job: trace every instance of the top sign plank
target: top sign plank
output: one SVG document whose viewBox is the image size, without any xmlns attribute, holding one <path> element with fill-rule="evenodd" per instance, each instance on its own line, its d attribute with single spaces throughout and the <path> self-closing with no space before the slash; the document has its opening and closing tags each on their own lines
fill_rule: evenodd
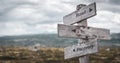
<svg viewBox="0 0 120 63">
<path fill-rule="evenodd" d="M 76 11 L 75 11 L 72 13 L 63 17 L 63 20 L 64 24 L 69 25 L 76 23 L 83 20 L 91 17 L 96 15 L 96 3 L 93 3 L 87 6 L 83 7 L 80 9 Z"/>
</svg>

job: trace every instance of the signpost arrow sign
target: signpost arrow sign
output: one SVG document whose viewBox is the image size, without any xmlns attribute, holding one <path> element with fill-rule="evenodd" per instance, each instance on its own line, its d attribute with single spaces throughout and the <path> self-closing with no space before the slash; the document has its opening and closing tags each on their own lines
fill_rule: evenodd
<svg viewBox="0 0 120 63">
<path fill-rule="evenodd" d="M 107 40 L 111 38 L 110 35 L 110 31 L 107 29 L 98 28 L 90 27 L 80 26 L 70 25 L 58 24 L 58 36 L 60 37 L 73 38 L 86 38 L 87 35 L 89 39 L 90 38 L 94 38 L 97 37 L 97 39 L 102 39 Z"/>
<path fill-rule="evenodd" d="M 66 23 L 68 25 L 76 23 L 83 20 L 91 17 L 96 15 L 96 3 L 93 3 L 87 6 L 85 6 L 78 10 L 73 12 L 73 13 L 70 14 L 63 17 L 63 21 L 65 25 Z"/>
<path fill-rule="evenodd" d="M 65 54 L 64 58 L 67 59 L 75 57 L 77 57 L 85 55 L 94 53 L 98 52 L 97 38 L 93 39 L 85 40 L 80 41 L 82 42 L 78 44 L 80 45 L 75 45 L 64 48 L 64 56 Z"/>
<path fill-rule="evenodd" d="M 89 12 L 93 11 L 91 10 L 93 9 L 89 8 Z"/>
</svg>

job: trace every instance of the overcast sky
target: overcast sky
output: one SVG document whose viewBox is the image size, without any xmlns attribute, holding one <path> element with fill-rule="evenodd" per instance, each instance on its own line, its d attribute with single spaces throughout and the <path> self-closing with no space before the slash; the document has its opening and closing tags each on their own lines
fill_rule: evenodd
<svg viewBox="0 0 120 63">
<path fill-rule="evenodd" d="M 81 4 L 87 4 L 87 5 L 91 3 L 96 2 L 97 6 L 97 14 L 96 16 L 89 19 L 88 20 L 88 25 L 94 27 L 105 28 L 110 29 L 111 33 L 116 33 L 120 32 L 120 0 L 0 0 L 0 36 L 13 35 L 30 34 L 48 33 L 57 33 L 57 24 L 59 23 L 63 23 L 63 16 L 64 16 L 76 10 L 76 5 Z"/>
</svg>

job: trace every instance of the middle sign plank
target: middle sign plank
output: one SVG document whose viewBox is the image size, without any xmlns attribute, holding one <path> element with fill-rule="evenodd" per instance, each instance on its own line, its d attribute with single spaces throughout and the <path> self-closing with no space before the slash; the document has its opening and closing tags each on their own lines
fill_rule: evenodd
<svg viewBox="0 0 120 63">
<path fill-rule="evenodd" d="M 63 17 L 63 20 L 64 24 L 70 25 L 76 23 L 80 21 L 91 17 L 96 15 L 96 3 L 93 3 L 89 5 L 81 8 L 81 9 L 78 10 L 73 12 L 73 13 L 67 15 Z"/>
<path fill-rule="evenodd" d="M 78 39 L 82 38 L 86 38 L 87 35 L 89 38 L 94 37 L 92 38 L 96 37 L 98 39 L 102 39 L 107 40 L 111 38 L 110 35 L 110 30 L 101 28 L 88 27 L 82 26 L 70 25 L 58 24 L 58 36 L 60 37 L 73 38 L 80 38 Z"/>
</svg>

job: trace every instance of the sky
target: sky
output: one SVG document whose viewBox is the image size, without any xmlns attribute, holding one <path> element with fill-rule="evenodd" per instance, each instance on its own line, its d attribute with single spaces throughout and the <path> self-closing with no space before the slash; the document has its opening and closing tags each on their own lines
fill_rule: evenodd
<svg viewBox="0 0 120 63">
<path fill-rule="evenodd" d="M 119 33 L 120 31 L 120 0 L 0 0 L 0 36 L 16 35 L 33 34 L 38 34 L 45 33 L 43 34 L 53 33 L 57 33 L 57 24 L 63 24 L 63 16 L 67 15 L 67 14 L 71 13 L 76 10 L 76 6 L 79 4 L 84 4 L 88 5 L 94 2 L 96 2 L 97 8 L 97 15 L 88 19 L 88 25 L 92 27 L 94 27 L 110 29 L 110 32 L 113 33 Z"/>
</svg>

